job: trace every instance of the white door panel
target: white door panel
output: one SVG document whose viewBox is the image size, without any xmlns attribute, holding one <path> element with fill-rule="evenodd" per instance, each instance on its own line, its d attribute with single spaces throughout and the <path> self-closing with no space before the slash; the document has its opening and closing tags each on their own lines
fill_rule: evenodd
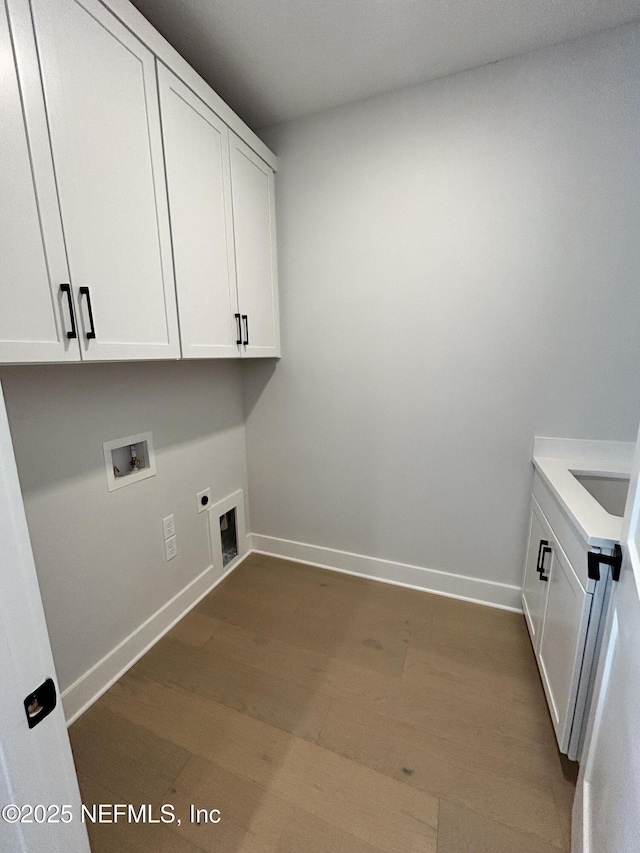
<svg viewBox="0 0 640 853">
<path fill-rule="evenodd" d="M 69 281 L 42 96 L 34 102 L 26 100 L 23 106 L 9 30 L 9 22 L 4 2 L 0 2 L 0 150 L 2 154 L 0 173 L 0 361 L 68 361 L 81 359 L 77 339 L 68 339 L 67 332 L 72 330 L 72 316 L 66 295 L 60 289 L 60 285 Z M 30 56 L 20 55 L 21 69 L 28 82 L 29 66 L 37 68 L 33 49 Z M 29 19 L 17 13 L 12 22 L 14 30 L 28 31 Z M 29 115 L 29 137 L 25 119 Z"/>
<path fill-rule="evenodd" d="M 524 613 L 530 633 L 534 651 L 538 652 L 542 623 L 544 618 L 548 589 L 548 583 L 544 582 L 538 569 L 542 558 L 547 556 L 542 549 L 549 546 L 550 540 L 550 531 L 541 511 L 534 498 L 532 506 L 529 539 L 526 562 L 522 599 Z"/>
<path fill-rule="evenodd" d="M 243 317 L 243 339 L 250 342 L 242 347 L 244 356 L 280 356 L 275 224 L 274 175 L 272 169 L 232 132 L 230 138 L 233 217 L 239 306 Z"/>
<path fill-rule="evenodd" d="M 555 541 L 553 547 L 553 560 L 550 565 L 546 563 L 549 589 L 543 629 L 539 649 L 539 660 L 542 679 L 549 704 L 560 751 L 566 753 L 568 748 L 574 709 L 584 652 L 585 642 L 592 602 L 591 594 L 586 593 L 566 557 Z"/>
<path fill-rule="evenodd" d="M 32 0 L 33 17 L 44 88 L 58 188 L 72 281 L 78 298 L 80 287 L 89 287 L 96 337 L 88 340 L 89 323 L 87 298 L 80 300 L 83 353 L 86 359 L 167 358 L 179 355 L 177 328 L 154 58 L 150 52 L 95 0 Z"/>
<path fill-rule="evenodd" d="M 640 517 L 640 441 L 637 448 L 623 527 L 623 566 L 619 583 L 614 583 L 609 613 L 605 629 L 573 811 L 572 836 L 572 853 L 635 853 L 639 848 L 640 826 L 640 552 Z"/>
<path fill-rule="evenodd" d="M 229 158 L 229 132 L 227 126 L 181 81 L 163 65 L 158 65 L 164 147 L 170 208 L 171 228 L 183 358 L 238 357 L 237 328 L 234 315 L 238 312 L 235 272 Z"/>
<path fill-rule="evenodd" d="M 12 824 L 0 818 L 0 851 L 30 853 L 88 853 L 89 849 L 85 825 L 81 822 L 79 794 L 62 705 L 59 699 L 54 710 L 33 728 L 29 729 L 23 700 L 48 678 L 57 682 L 31 549 L 3 397 L 0 388 L 0 540 L 2 544 L 2 558 L 0 562 L 0 599 L 2 603 L 2 618 L 0 622 L 0 671 L 3 677 L 0 698 L 0 808 L 9 805 L 68 805 L 73 818 L 70 822 L 37 822 Z"/>
</svg>

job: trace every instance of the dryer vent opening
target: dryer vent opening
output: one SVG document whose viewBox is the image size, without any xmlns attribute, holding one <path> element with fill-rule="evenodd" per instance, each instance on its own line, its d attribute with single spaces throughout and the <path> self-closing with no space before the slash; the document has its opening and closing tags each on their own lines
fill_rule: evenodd
<svg viewBox="0 0 640 853">
<path fill-rule="evenodd" d="M 226 567 L 238 554 L 238 545 L 236 515 L 236 508 L 234 507 L 219 517 L 221 546 L 222 550 L 223 567 Z"/>
<path fill-rule="evenodd" d="M 207 512 L 211 551 L 212 566 L 219 577 L 226 571 L 232 570 L 242 559 L 247 551 L 247 542 L 244 507 L 244 495 L 242 490 L 238 490 L 208 508 Z"/>
</svg>

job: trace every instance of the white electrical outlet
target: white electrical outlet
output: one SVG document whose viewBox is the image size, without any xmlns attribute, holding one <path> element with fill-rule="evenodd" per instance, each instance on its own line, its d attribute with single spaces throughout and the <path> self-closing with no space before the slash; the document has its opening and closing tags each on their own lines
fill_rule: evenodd
<svg viewBox="0 0 640 853">
<path fill-rule="evenodd" d="M 206 489 L 198 493 L 196 497 L 197 499 L 197 508 L 198 514 L 208 509 L 211 503 L 211 498 L 210 487 L 207 487 Z"/>
<path fill-rule="evenodd" d="M 168 561 L 176 557 L 178 552 L 177 545 L 177 539 L 175 535 L 165 541 L 165 546 L 166 560 Z"/>
<path fill-rule="evenodd" d="M 176 535 L 174 517 L 173 513 L 163 519 L 162 524 L 163 522 L 164 539 L 166 540 Z"/>
</svg>

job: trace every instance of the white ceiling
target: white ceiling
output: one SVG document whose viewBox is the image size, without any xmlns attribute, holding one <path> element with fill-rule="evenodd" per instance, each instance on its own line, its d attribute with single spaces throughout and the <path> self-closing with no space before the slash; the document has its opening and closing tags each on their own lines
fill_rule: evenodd
<svg viewBox="0 0 640 853">
<path fill-rule="evenodd" d="M 354 100 L 475 67 L 535 49 L 640 19 L 640 0 L 132 0 L 135 5 L 248 124 L 255 129 Z"/>
</svg>

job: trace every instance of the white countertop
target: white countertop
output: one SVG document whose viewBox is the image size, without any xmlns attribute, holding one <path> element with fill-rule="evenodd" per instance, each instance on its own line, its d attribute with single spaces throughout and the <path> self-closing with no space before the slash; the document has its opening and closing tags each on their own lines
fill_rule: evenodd
<svg viewBox="0 0 640 853">
<path fill-rule="evenodd" d="M 534 437 L 533 463 L 536 469 L 569 517 L 584 540 L 591 546 L 608 547 L 621 539 L 622 518 L 609 514 L 571 473 L 576 472 L 589 475 L 630 475 L 635 446 L 632 442 L 598 441 L 541 437 Z"/>
</svg>

